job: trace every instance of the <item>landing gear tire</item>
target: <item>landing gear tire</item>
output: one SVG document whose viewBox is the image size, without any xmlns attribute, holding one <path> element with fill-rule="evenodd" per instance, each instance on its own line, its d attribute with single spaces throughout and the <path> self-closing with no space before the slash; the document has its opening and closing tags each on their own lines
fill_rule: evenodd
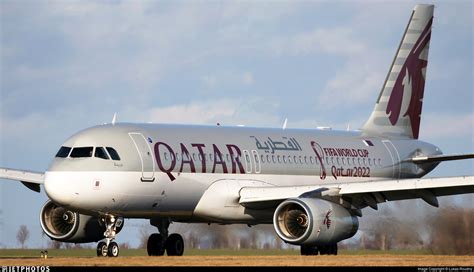
<svg viewBox="0 0 474 272">
<path fill-rule="evenodd" d="M 329 254 L 333 255 L 337 255 L 338 251 L 338 247 L 336 242 L 335 244 L 331 245 L 330 246 L 330 252 Z"/>
<path fill-rule="evenodd" d="M 338 251 L 337 243 L 333 243 L 335 244 L 324 245 L 326 246 L 319 247 L 320 254 L 323 255 L 337 255 Z"/>
<path fill-rule="evenodd" d="M 97 248 L 97 256 L 100 257 L 107 257 L 108 253 L 108 249 L 106 243 L 102 241 L 98 243 Z"/>
<path fill-rule="evenodd" d="M 157 233 L 155 233 L 150 235 L 147 244 L 147 252 L 149 256 L 163 256 L 165 252 L 164 241 L 163 236 Z"/>
<path fill-rule="evenodd" d="M 119 254 L 119 247 L 117 243 L 115 242 L 110 242 L 107 252 L 107 255 L 110 257 L 117 257 Z"/>
<path fill-rule="evenodd" d="M 318 249 L 317 247 L 307 246 L 301 246 L 300 248 L 300 252 L 302 256 L 318 255 Z"/>
<path fill-rule="evenodd" d="M 182 236 L 178 234 L 175 233 L 170 235 L 166 241 L 165 245 L 168 257 L 169 256 L 182 256 L 184 252 L 184 242 Z"/>
</svg>

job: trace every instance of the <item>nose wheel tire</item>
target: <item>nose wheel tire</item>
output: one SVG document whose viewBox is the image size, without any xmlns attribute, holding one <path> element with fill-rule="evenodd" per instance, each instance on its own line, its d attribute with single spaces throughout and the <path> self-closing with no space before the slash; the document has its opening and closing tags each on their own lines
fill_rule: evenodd
<svg viewBox="0 0 474 272">
<path fill-rule="evenodd" d="M 149 256 L 163 256 L 165 252 L 164 241 L 163 236 L 157 233 L 152 233 L 149 237 L 147 244 L 147 252 Z"/>
<path fill-rule="evenodd" d="M 119 247 L 117 243 L 115 242 L 110 242 L 108 249 L 107 254 L 109 257 L 117 257 L 119 254 Z"/>
<path fill-rule="evenodd" d="M 98 243 L 97 248 L 97 256 L 100 257 L 107 257 L 108 253 L 108 249 L 106 243 L 102 241 Z"/>
<path fill-rule="evenodd" d="M 97 256 L 100 257 L 117 257 L 119 254 L 119 247 L 117 243 L 115 242 L 110 242 L 108 248 L 106 242 L 102 241 L 98 243 L 97 248 Z"/>
<path fill-rule="evenodd" d="M 181 235 L 174 233 L 176 234 L 171 234 L 166 241 L 166 245 L 165 245 L 168 257 L 169 256 L 182 256 L 184 252 L 184 243 L 183 239 Z"/>
</svg>

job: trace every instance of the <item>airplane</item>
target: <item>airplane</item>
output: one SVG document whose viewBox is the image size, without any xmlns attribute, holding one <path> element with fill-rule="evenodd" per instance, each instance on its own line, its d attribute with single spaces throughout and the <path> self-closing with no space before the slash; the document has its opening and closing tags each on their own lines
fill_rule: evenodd
<svg viewBox="0 0 474 272">
<path fill-rule="evenodd" d="M 439 206 L 437 197 L 442 196 L 474 193 L 474 176 L 423 178 L 441 162 L 474 158 L 474 153 L 444 155 L 438 147 L 418 139 L 420 124 L 434 6 L 421 4 L 415 6 L 372 113 L 360 130 L 346 131 L 323 129 L 260 128 L 240 126 L 212 126 L 118 123 L 113 119 L 112 123 L 91 127 L 74 134 L 63 143 L 46 172 L 42 173 L 4 168 L 0 168 L 0 178 L 20 181 L 30 189 L 39 192 L 42 184 L 49 199 L 40 210 L 40 221 L 43 231 L 53 240 L 74 243 L 98 242 L 96 256 L 115 257 L 119 256 L 119 247 L 115 239 L 123 227 L 125 218 L 146 218 L 159 231 L 148 236 L 147 249 L 148 256 L 181 256 L 184 252 L 184 242 L 181 234 L 169 233 L 168 229 L 171 222 L 221 224 L 273 224 L 275 232 L 284 242 L 299 246 L 302 255 L 338 255 L 337 243 L 356 234 L 363 209 L 369 207 L 376 210 L 381 203 L 407 199 L 421 199 L 433 207 Z"/>
</svg>

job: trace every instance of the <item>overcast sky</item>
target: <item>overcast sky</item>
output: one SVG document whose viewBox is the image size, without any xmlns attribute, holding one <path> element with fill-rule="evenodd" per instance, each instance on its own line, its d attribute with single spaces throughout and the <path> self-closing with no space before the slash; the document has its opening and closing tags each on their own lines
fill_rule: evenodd
<svg viewBox="0 0 474 272">
<path fill-rule="evenodd" d="M 240 125 L 280 127 L 288 117 L 288 128 L 330 126 L 336 129 L 359 128 L 371 112 L 414 5 L 414 1 L 318 1 L 31 1 L 4 1 L 0 2 L 0 167 L 44 171 L 64 140 L 76 132 L 87 127 L 111 121 L 114 112 L 118 112 L 118 121 Z M 420 139 L 436 144 L 446 153 L 474 152 L 473 75 L 473 6 L 472 1 L 425 1 L 436 5 L 430 49 Z M 0 184 L 0 247 L 18 246 L 16 233 L 20 225 L 27 224 L 31 233 L 29 247 L 45 246 L 39 223 L 39 212 L 47 197 L 33 192 L 17 182 L 2 180 Z M 447 162 L 440 165 L 430 176 L 473 175 L 474 165 L 471 161 Z M 117 240 L 137 245 L 138 237 L 137 224 L 129 220 Z M 452 202 L 455 197 L 441 198 L 441 205 Z"/>
</svg>

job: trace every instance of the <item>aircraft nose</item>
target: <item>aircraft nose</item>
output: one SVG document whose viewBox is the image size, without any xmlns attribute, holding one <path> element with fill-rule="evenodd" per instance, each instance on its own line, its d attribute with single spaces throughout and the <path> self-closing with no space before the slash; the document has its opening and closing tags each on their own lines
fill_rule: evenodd
<svg viewBox="0 0 474 272">
<path fill-rule="evenodd" d="M 75 198 L 75 194 L 71 191 L 70 186 L 67 186 L 67 180 L 65 180 L 59 175 L 53 172 L 46 172 L 45 176 L 44 185 L 45 191 L 48 197 L 54 202 L 59 205 L 63 206 L 67 206 L 71 204 Z"/>
</svg>

